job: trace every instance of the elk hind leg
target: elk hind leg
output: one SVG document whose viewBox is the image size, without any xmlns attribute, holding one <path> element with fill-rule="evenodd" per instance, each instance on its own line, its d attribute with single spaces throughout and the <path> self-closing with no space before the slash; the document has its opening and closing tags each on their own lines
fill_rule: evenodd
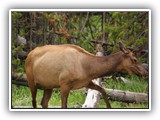
<svg viewBox="0 0 160 120">
<path fill-rule="evenodd" d="M 36 105 L 36 98 L 37 90 L 36 86 L 32 85 L 29 85 L 32 97 L 32 104 L 33 108 L 34 108 L 38 107 Z"/>
</svg>

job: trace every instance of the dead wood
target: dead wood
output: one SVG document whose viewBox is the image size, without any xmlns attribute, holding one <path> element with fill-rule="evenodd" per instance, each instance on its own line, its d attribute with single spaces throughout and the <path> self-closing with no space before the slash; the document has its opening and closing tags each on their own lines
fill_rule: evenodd
<svg viewBox="0 0 160 120">
<path fill-rule="evenodd" d="M 110 98 L 108 98 L 115 101 L 119 101 L 129 103 L 144 103 L 148 102 L 148 94 L 144 93 L 139 93 L 127 91 L 120 90 L 110 89 L 105 88 L 105 89 L 108 94 Z"/>
</svg>

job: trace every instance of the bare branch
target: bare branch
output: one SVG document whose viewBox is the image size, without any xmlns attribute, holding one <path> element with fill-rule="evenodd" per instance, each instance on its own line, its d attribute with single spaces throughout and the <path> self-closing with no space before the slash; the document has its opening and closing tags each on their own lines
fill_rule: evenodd
<svg viewBox="0 0 160 120">
<path fill-rule="evenodd" d="M 80 32 L 83 32 L 84 28 L 86 25 L 89 19 L 89 12 L 87 12 L 86 19 L 82 28 Z"/>
</svg>

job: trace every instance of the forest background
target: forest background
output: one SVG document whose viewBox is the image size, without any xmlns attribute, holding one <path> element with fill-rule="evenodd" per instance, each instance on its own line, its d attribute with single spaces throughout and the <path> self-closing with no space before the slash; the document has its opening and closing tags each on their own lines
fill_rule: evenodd
<svg viewBox="0 0 160 120">
<path fill-rule="evenodd" d="M 109 55 L 119 51 L 118 42 L 121 40 L 130 50 L 136 49 L 138 50 L 136 56 L 138 57 L 138 61 L 147 65 L 148 65 L 149 61 L 148 57 L 149 31 L 149 14 L 147 11 L 135 12 L 86 12 L 29 12 L 25 12 L 13 11 L 11 14 L 11 22 L 12 54 L 12 72 L 25 73 L 24 66 L 25 59 L 28 53 L 33 49 L 38 46 L 42 46 L 48 44 L 75 44 L 80 46 L 90 52 L 95 54 L 95 44 L 92 43 L 92 41 L 101 41 L 107 45 L 104 47 L 105 51 L 105 55 Z M 132 80 L 133 85 L 129 84 L 125 85 L 120 82 L 115 82 L 114 78 L 109 80 L 105 83 L 106 87 L 119 89 L 124 90 L 129 90 L 133 92 L 141 92 L 148 93 L 149 87 L 148 80 L 136 77 L 137 76 L 126 76 L 126 78 Z M 23 106 L 30 105 L 31 97 L 30 97 L 28 89 L 12 85 L 12 106 Z M 148 108 L 148 103 L 140 104 L 128 104 L 120 102 L 112 102 L 112 106 L 115 108 Z M 77 103 L 76 97 L 77 99 L 79 95 L 83 97 L 79 98 L 78 104 L 83 104 L 85 98 L 85 94 L 77 93 L 72 93 L 72 95 L 69 99 L 71 108 Z M 55 92 L 58 94 L 57 97 L 52 99 L 50 103 L 55 106 L 60 105 L 60 98 L 58 98 L 59 92 Z M 104 103 L 102 101 L 98 107 L 104 107 Z M 42 92 L 40 90 L 39 95 L 40 93 L 42 97 Z M 113 84 L 117 84 L 114 87 Z M 24 98 L 26 99 L 24 102 Z"/>
</svg>

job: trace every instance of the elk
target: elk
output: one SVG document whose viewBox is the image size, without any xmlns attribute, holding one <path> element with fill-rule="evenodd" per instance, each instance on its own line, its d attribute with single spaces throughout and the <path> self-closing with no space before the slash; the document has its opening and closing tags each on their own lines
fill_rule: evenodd
<svg viewBox="0 0 160 120">
<path fill-rule="evenodd" d="M 122 42 L 119 42 L 120 51 L 112 55 L 106 56 L 96 56 L 86 51 L 82 48 L 78 46 L 69 44 L 59 45 L 47 45 L 40 47 L 38 47 L 31 51 L 28 55 L 25 62 L 25 68 L 27 77 L 28 85 L 29 85 L 32 97 L 32 104 L 33 108 L 36 108 L 36 101 L 37 85 L 43 87 L 44 91 L 43 97 L 41 102 L 42 108 L 48 108 L 48 103 L 50 98 L 52 94 L 53 88 L 60 88 L 61 101 L 62 103 L 62 108 L 67 108 L 67 100 L 70 90 L 78 89 L 84 87 L 96 90 L 98 90 L 102 95 L 106 105 L 106 107 L 111 108 L 110 104 L 108 100 L 108 96 L 103 88 L 93 83 L 92 80 L 101 77 L 112 74 L 116 72 L 120 72 L 124 71 L 130 74 L 135 74 L 141 76 L 145 76 L 148 74 L 141 64 L 137 62 L 137 58 L 134 56 L 133 52 L 126 48 L 124 46 Z"/>
</svg>

